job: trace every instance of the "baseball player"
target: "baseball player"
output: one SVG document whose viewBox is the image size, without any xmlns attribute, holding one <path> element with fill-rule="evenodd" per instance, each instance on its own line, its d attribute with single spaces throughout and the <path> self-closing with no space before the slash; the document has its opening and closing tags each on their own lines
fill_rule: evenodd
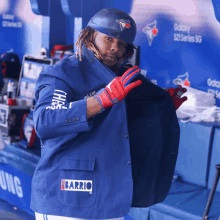
<svg viewBox="0 0 220 220">
<path fill-rule="evenodd" d="M 36 102 L 34 114 L 34 126 L 37 134 L 41 141 L 41 157 L 36 169 L 32 180 L 31 203 L 31 209 L 35 212 L 37 220 L 44 219 L 50 220 L 109 219 L 123 220 L 132 207 L 148 207 L 163 201 L 166 197 L 171 185 L 177 157 L 180 131 L 175 111 L 185 99 L 176 94 L 183 89 L 165 91 L 142 76 L 138 66 L 133 67 L 126 64 L 135 49 L 133 42 L 136 34 L 136 26 L 134 20 L 125 12 L 112 8 L 108 8 L 100 11 L 93 16 L 85 29 L 81 31 L 76 45 L 78 49 L 76 55 L 62 60 L 58 63 L 45 69 L 40 74 L 36 84 Z"/>
</svg>

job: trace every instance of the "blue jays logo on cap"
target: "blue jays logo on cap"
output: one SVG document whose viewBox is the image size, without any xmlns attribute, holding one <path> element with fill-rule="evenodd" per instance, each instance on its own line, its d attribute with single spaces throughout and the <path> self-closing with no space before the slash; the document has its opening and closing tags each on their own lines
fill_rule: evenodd
<svg viewBox="0 0 220 220">
<path fill-rule="evenodd" d="M 120 25 L 121 31 L 122 31 L 126 28 L 130 28 L 131 27 L 130 22 L 129 20 L 119 19 L 121 20 L 116 20 Z"/>
</svg>

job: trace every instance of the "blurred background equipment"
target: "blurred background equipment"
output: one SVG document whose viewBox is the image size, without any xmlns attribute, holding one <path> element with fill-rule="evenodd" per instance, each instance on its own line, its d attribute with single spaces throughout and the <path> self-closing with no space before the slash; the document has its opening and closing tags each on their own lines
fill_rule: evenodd
<svg viewBox="0 0 220 220">
<path fill-rule="evenodd" d="M 72 56 L 73 54 L 73 44 L 65 46 L 63 45 L 55 45 L 50 52 L 51 57 L 53 58 L 55 62 L 57 62 L 66 57 Z"/>
<path fill-rule="evenodd" d="M 42 148 L 41 147 L 41 145 L 40 140 L 36 134 L 34 127 L 33 119 L 33 115 L 35 103 L 35 100 L 34 100 L 29 113 L 24 114 L 22 121 L 21 127 L 20 130 L 20 139 L 19 144 L 25 148 L 29 148 L 34 147 L 38 149 Z"/>
<path fill-rule="evenodd" d="M 10 52 L 6 52 L 6 53 L 1 55 L 1 60 L 0 58 L 1 63 L 3 76 L 6 78 L 9 78 L 18 80 L 19 78 L 20 71 L 21 67 L 21 65 L 19 57 L 16 53 Z"/>
<path fill-rule="evenodd" d="M 188 98 L 180 107 L 176 112 L 177 113 L 177 117 L 183 122 L 190 122 L 188 121 L 195 122 L 220 122 L 219 114 L 218 113 L 220 109 L 216 105 L 216 100 L 215 96 L 211 93 L 206 92 L 187 86 L 181 85 L 184 86 L 182 87 L 187 89 L 187 92 L 182 96 L 186 96 Z"/>
</svg>

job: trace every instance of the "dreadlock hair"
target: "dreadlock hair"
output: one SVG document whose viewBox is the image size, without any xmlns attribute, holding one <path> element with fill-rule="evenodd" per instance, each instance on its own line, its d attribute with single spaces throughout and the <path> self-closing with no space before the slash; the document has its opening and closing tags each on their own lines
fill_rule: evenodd
<svg viewBox="0 0 220 220">
<path fill-rule="evenodd" d="M 77 59 L 79 54 L 79 60 L 82 61 L 81 54 L 82 56 L 82 44 L 83 44 L 88 47 L 90 43 L 90 46 L 93 46 L 91 45 L 94 40 L 93 41 L 93 36 L 95 32 L 94 28 L 88 27 L 86 28 L 81 31 L 80 32 L 78 39 L 76 43 L 77 50 L 76 53 L 76 57 Z"/>
<path fill-rule="evenodd" d="M 98 51 L 94 42 L 94 35 L 96 31 L 96 30 L 88 26 L 89 27 L 87 27 L 81 31 L 80 32 L 78 39 L 76 43 L 77 50 L 76 53 L 76 57 L 77 59 L 79 54 L 79 60 L 82 61 L 81 54 L 82 56 L 82 45 L 83 43 L 86 47 L 90 47 L 90 48 L 95 54 L 98 59 L 102 60 L 102 56 Z M 134 49 L 132 45 L 128 44 L 126 50 L 126 51 L 123 57 L 120 61 L 122 61 L 125 59 L 130 59 L 132 56 L 134 52 Z"/>
</svg>

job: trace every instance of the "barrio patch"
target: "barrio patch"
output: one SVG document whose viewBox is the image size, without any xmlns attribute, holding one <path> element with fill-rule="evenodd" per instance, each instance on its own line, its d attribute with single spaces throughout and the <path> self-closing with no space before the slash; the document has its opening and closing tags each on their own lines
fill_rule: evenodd
<svg viewBox="0 0 220 220">
<path fill-rule="evenodd" d="M 89 192 L 91 194 L 92 194 L 92 190 L 93 182 L 92 180 L 76 180 L 66 179 L 62 179 L 61 182 L 61 190 L 70 191 L 74 191 Z"/>
</svg>

